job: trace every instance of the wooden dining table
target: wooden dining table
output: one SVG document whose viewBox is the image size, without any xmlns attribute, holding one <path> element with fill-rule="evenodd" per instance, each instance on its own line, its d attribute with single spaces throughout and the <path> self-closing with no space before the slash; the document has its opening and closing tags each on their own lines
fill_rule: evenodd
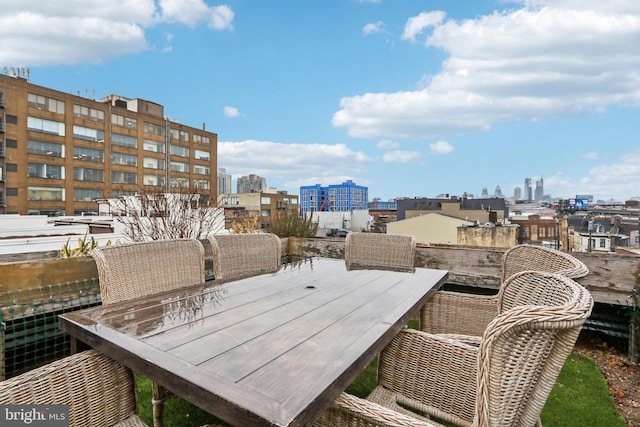
<svg viewBox="0 0 640 427">
<path fill-rule="evenodd" d="M 318 258 L 287 264 L 277 272 L 229 281 L 212 281 L 132 300 L 65 313 L 59 316 L 59 327 L 70 334 L 75 343 L 95 348 L 219 418 L 237 426 L 299 426 L 311 424 L 378 354 L 447 280 L 448 271 L 422 268 L 402 271 L 346 267 L 344 260 Z"/>
</svg>

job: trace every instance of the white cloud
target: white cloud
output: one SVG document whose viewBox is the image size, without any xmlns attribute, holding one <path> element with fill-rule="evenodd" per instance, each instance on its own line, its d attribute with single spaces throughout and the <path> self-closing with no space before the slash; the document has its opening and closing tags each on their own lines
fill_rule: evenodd
<svg viewBox="0 0 640 427">
<path fill-rule="evenodd" d="M 408 151 L 395 150 L 387 152 L 383 155 L 383 161 L 387 163 L 408 163 L 418 161 L 422 159 L 422 153 L 418 151 Z"/>
<path fill-rule="evenodd" d="M 599 157 L 598 153 L 594 152 L 589 152 L 587 153 L 583 153 L 581 156 L 582 158 L 594 160 L 599 158 Z"/>
<path fill-rule="evenodd" d="M 340 101 L 341 109 L 334 114 L 333 126 L 347 128 L 350 136 L 370 138 L 425 138 L 487 131 L 497 123 L 515 120 L 542 120 L 551 117 L 599 113 L 611 106 L 640 106 L 640 80 L 637 73 L 640 63 L 640 2 L 567 2 L 533 1 L 532 6 L 461 21 L 450 20 L 439 22 L 439 16 L 433 12 L 420 14 L 407 22 L 403 36 L 406 40 L 416 40 L 426 27 L 432 27 L 432 32 L 423 39 L 426 46 L 440 49 L 448 54 L 439 73 L 430 75 L 418 84 L 421 89 L 389 93 L 370 93 L 344 98 Z"/>
<path fill-rule="evenodd" d="M 430 149 L 431 153 L 438 154 L 446 154 L 451 153 L 454 149 L 452 145 L 449 142 L 445 141 L 438 141 L 438 142 L 431 144 L 430 145 Z"/>
<path fill-rule="evenodd" d="M 232 29 L 233 13 L 228 6 L 210 7 L 200 0 L 161 0 L 158 8 L 153 0 L 61 0 L 54 2 L 44 2 L 37 0 L 24 0 L 4 5 L 0 17 L 0 63 L 19 66 L 64 65 L 99 63 L 114 57 L 152 49 L 145 36 L 145 28 L 164 22 L 176 22 L 193 27 L 200 22 L 206 22 L 209 27 L 220 30 Z M 170 44 L 160 49 L 165 52 L 172 50 Z"/>
<path fill-rule="evenodd" d="M 379 149 L 383 149 L 387 150 L 396 149 L 399 147 L 399 143 L 389 140 L 382 140 L 378 142 L 377 146 Z"/>
<path fill-rule="evenodd" d="M 368 35 L 377 33 L 386 32 L 383 28 L 384 24 L 382 21 L 380 21 L 373 23 L 369 23 L 364 26 L 362 30 L 362 34 L 364 35 Z"/>
<path fill-rule="evenodd" d="M 225 106 L 223 110 L 226 117 L 234 118 L 242 116 L 242 115 L 237 108 L 229 106 Z"/>
<path fill-rule="evenodd" d="M 202 21 L 206 21 L 210 27 L 218 30 L 233 29 L 232 25 L 234 14 L 229 7 L 225 5 L 212 7 L 207 5 L 203 0 L 160 0 L 160 7 L 162 11 L 162 17 L 168 21 L 175 21 L 180 22 L 190 27 L 194 27 Z"/>
<path fill-rule="evenodd" d="M 553 188 L 553 194 L 562 197 L 572 197 L 576 194 L 593 194 L 600 197 L 613 198 L 618 201 L 625 201 L 630 197 L 640 195 L 637 184 L 640 180 L 640 148 L 633 152 L 623 154 L 620 160 L 614 163 L 595 166 L 588 170 L 587 175 L 575 179 L 569 178 L 565 174 L 559 173 L 549 178 L 545 178 L 545 188 Z"/>
<path fill-rule="evenodd" d="M 416 36 L 418 35 L 427 28 L 438 25 L 445 19 L 446 15 L 443 11 L 435 11 L 433 12 L 425 12 L 421 13 L 417 16 L 409 18 L 406 24 L 401 38 L 405 40 L 415 41 Z"/>
<path fill-rule="evenodd" d="M 343 144 L 302 144 L 298 143 L 288 144 L 267 141 L 247 140 L 239 142 L 218 142 L 218 166 L 228 169 L 228 173 L 248 174 L 253 173 L 262 176 L 283 179 L 308 179 L 318 177 L 338 177 L 343 176 L 346 169 L 354 174 L 364 173 L 368 165 L 374 160 L 362 152 L 353 150 Z"/>
</svg>

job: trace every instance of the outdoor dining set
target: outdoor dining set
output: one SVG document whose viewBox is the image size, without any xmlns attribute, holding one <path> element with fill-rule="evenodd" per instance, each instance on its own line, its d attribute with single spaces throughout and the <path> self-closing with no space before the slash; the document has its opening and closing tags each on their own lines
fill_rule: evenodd
<svg viewBox="0 0 640 427">
<path fill-rule="evenodd" d="M 69 405 L 69 426 L 146 426 L 137 413 L 136 372 L 152 380 L 153 425 L 163 426 L 166 399 L 181 397 L 232 426 L 432 426 L 451 425 L 484 427 L 541 425 L 540 414 L 594 304 L 590 292 L 576 281 L 589 273 L 585 264 L 565 252 L 539 246 L 521 245 L 506 250 L 502 258 L 501 284 L 497 294 L 485 295 L 443 289 L 449 275 L 446 270 L 415 267 L 416 243 L 414 237 L 350 231 L 345 240 L 344 259 L 308 258 L 283 263 L 282 239 L 269 233 L 215 235 L 204 242 L 194 239 L 159 240 L 97 247 L 90 254 L 97 266 L 102 305 L 61 314 L 58 326 L 72 337 L 72 355 L 0 382 L 0 404 Z M 376 357 L 378 361 L 377 384 L 367 399 L 345 393 L 345 389 Z M 213 280 L 205 280 L 205 258 L 213 259 Z"/>
</svg>

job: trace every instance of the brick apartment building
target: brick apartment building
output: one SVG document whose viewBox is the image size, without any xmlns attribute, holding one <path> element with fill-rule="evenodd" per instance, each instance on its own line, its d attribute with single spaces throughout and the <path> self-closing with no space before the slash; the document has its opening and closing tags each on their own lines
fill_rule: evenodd
<svg viewBox="0 0 640 427">
<path fill-rule="evenodd" d="M 178 123 L 165 117 L 163 106 L 153 102 L 113 95 L 97 100 L 65 93 L 30 83 L 24 76 L 0 74 L 0 213 L 58 215 L 77 215 L 98 213 L 97 199 L 134 195 L 142 191 L 161 192 L 195 191 L 215 202 L 217 196 L 217 134 Z"/>
</svg>

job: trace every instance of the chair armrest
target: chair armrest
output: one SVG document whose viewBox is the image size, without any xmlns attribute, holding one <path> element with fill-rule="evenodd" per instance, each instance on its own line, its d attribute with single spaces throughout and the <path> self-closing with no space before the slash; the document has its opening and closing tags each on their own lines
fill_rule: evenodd
<svg viewBox="0 0 640 427">
<path fill-rule="evenodd" d="M 364 425 L 374 427 L 439 427 L 442 425 L 430 422 L 427 422 L 401 414 L 372 402 L 343 392 L 319 418 L 313 423 L 314 427 L 339 427 L 360 426 Z"/>
<path fill-rule="evenodd" d="M 489 322 L 498 315 L 497 303 L 498 299 L 496 295 L 487 296 L 448 291 L 438 291 L 432 299 L 420 311 L 420 327 L 423 331 L 434 334 L 459 334 L 477 336 L 481 336 Z"/>
<path fill-rule="evenodd" d="M 378 373 L 378 384 L 396 394 L 396 401 L 403 406 L 438 417 L 446 421 L 459 423 L 462 419 L 469 423 L 474 419 L 477 382 L 477 369 L 479 348 L 476 343 L 468 344 L 458 339 L 452 339 L 442 335 L 434 335 L 411 329 L 404 329 L 398 333 L 387 347 L 381 352 Z M 376 402 L 388 406 L 384 401 Z"/>
</svg>

